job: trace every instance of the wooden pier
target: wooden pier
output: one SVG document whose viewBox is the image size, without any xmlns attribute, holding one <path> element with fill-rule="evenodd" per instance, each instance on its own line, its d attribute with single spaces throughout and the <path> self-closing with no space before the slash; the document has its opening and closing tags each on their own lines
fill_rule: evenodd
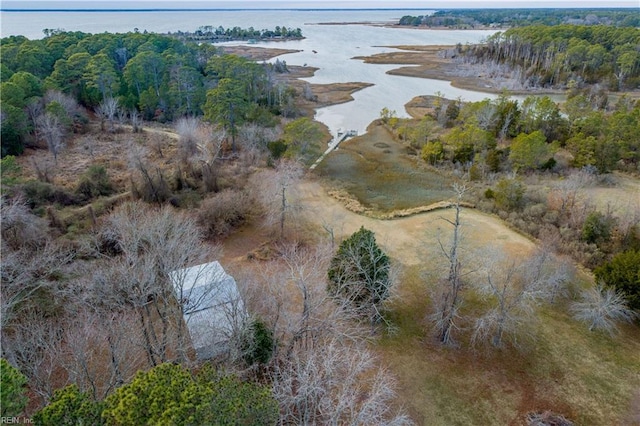
<svg viewBox="0 0 640 426">
<path fill-rule="evenodd" d="M 354 137 L 358 135 L 358 130 L 353 130 L 343 131 L 339 129 L 336 136 L 329 142 L 327 150 L 322 154 L 310 168 L 311 170 L 315 169 L 318 164 L 332 151 L 336 149 L 340 143 L 349 138 Z"/>
</svg>

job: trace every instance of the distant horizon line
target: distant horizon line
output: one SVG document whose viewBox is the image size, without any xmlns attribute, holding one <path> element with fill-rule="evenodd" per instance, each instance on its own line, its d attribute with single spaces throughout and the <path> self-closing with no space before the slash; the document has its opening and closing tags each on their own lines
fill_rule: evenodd
<svg viewBox="0 0 640 426">
<path fill-rule="evenodd" d="M 443 8 L 439 7 L 374 7 L 376 8 L 366 7 L 322 8 L 302 8 L 298 7 L 294 8 L 286 8 L 268 7 L 260 8 L 254 7 L 232 8 L 121 8 L 12 8 L 3 8 L 0 4 L 0 11 L 5 12 L 149 12 L 202 11 L 344 11 L 342 10 L 357 11 L 396 10 L 434 10 L 438 11 L 449 10 L 476 10 L 499 9 L 522 10 L 578 10 L 637 9 L 636 7 L 626 6 L 588 7 L 525 7 L 503 6 L 469 7 L 456 6 Z"/>
</svg>

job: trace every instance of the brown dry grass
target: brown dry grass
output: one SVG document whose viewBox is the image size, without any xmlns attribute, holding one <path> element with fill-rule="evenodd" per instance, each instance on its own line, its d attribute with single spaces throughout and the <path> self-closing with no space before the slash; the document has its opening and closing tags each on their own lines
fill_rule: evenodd
<svg viewBox="0 0 640 426">
<path fill-rule="evenodd" d="M 564 304 L 543 309 L 540 320 L 534 327 L 535 343 L 529 341 L 521 352 L 510 349 L 476 351 L 463 344 L 461 348 L 443 348 L 434 341 L 425 320 L 430 308 L 428 296 L 429 280 L 422 277 L 425 270 L 437 275 L 447 264 L 438 246 L 438 238 L 446 242 L 451 230 L 442 217 L 451 218 L 452 210 L 437 211 L 391 220 L 379 220 L 359 215 L 344 208 L 339 201 L 328 195 L 319 183 L 304 182 L 303 213 L 311 223 L 332 225 L 338 237 L 346 236 L 363 226 L 374 231 L 379 242 L 404 272 L 399 284 L 398 295 L 391 306 L 389 318 L 397 328 L 397 333 L 382 337 L 376 349 L 399 382 L 399 398 L 417 424 L 434 425 L 521 425 L 528 412 L 549 410 L 563 415 L 579 424 L 599 425 L 622 424 L 632 411 L 632 397 L 634 390 L 640 388 L 640 334 L 637 326 L 624 327 L 620 335 L 611 337 L 589 332 L 585 326 L 571 319 Z M 535 247 L 534 243 L 509 229 L 499 219 L 466 208 L 462 213 L 464 253 L 470 263 L 488 247 L 500 247 L 508 253 L 527 253 Z M 473 299 L 468 297 L 467 310 L 473 307 Z M 463 332 L 462 343 L 469 333 Z"/>
<path fill-rule="evenodd" d="M 67 139 L 65 146 L 58 157 L 57 163 L 53 163 L 53 156 L 46 150 L 27 150 L 24 155 L 16 158 L 22 170 L 22 176 L 25 180 L 37 179 L 34 163 L 41 164 L 47 164 L 52 168 L 53 184 L 69 190 L 73 190 L 84 173 L 93 165 L 104 166 L 117 192 L 125 192 L 130 182 L 130 175 L 128 163 L 129 145 L 134 144 L 149 148 L 150 158 L 155 165 L 163 169 L 168 169 L 178 161 L 176 135 L 167 129 L 148 127 L 140 133 L 132 133 L 128 126 L 120 126 L 116 133 L 110 134 L 101 131 L 98 123 L 91 123 L 85 134 L 73 135 Z M 150 147 L 155 143 L 160 143 L 164 148 L 162 157 Z"/>
</svg>

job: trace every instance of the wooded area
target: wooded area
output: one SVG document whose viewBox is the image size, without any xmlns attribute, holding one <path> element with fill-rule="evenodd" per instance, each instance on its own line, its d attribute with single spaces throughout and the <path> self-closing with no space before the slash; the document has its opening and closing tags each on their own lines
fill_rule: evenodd
<svg viewBox="0 0 640 426">
<path fill-rule="evenodd" d="M 60 132 L 79 132 L 89 119 L 76 105 L 92 109 L 109 125 L 115 120 L 136 122 L 140 119 L 167 122 L 183 116 L 200 116 L 206 113 L 211 119 L 221 120 L 233 136 L 245 120 L 269 125 L 272 115 L 293 115 L 292 90 L 274 79 L 273 74 L 286 72 L 286 63 L 261 64 L 233 55 L 227 55 L 209 44 L 186 43 L 165 35 L 136 33 L 118 34 L 92 34 L 54 31 L 42 40 L 28 40 L 20 35 L 2 39 L 3 60 L 1 66 L 2 94 L 2 155 L 21 153 L 25 146 L 37 144 L 33 137 L 36 133 L 52 135 L 45 138 L 50 146 L 55 146 Z"/>
<path fill-rule="evenodd" d="M 610 25 L 620 27 L 640 27 L 640 16 L 638 16 L 637 9 L 626 9 L 622 8 L 614 9 L 601 8 L 597 9 L 576 8 L 568 9 L 510 9 L 461 9 L 439 10 L 430 15 L 415 16 L 407 15 L 402 17 L 399 21 L 399 25 L 414 26 L 458 28 L 470 28 L 485 27 L 504 28 L 534 25 L 547 25 L 551 26 L 564 24 L 583 25 Z"/>
<path fill-rule="evenodd" d="M 558 25 L 556 26 L 529 26 L 510 29 L 504 32 L 499 32 L 487 38 L 486 43 L 471 48 L 460 53 L 477 61 L 505 64 L 521 70 L 521 79 L 525 86 L 569 88 L 587 84 L 591 85 L 598 84 L 611 91 L 635 90 L 640 84 L 640 53 L 637 48 L 640 43 L 640 28 L 622 28 L 601 25 L 593 26 Z"/>
</svg>

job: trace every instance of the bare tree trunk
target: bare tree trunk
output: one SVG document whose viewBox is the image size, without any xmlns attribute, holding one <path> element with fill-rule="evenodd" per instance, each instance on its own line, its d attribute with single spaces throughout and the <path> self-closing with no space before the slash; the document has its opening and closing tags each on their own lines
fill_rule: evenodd
<svg viewBox="0 0 640 426">
<path fill-rule="evenodd" d="M 455 217 L 453 221 L 442 218 L 453 226 L 453 235 L 450 249 L 447 251 L 440 242 L 440 246 L 442 250 L 449 262 L 449 270 L 444 290 L 438 307 L 435 316 L 436 329 L 439 341 L 444 344 L 452 344 L 453 340 L 452 333 L 455 328 L 455 324 L 460 303 L 460 293 L 463 288 L 463 283 L 461 277 L 461 264 L 459 260 L 460 230 L 461 225 L 460 220 L 461 200 L 466 190 L 464 185 L 455 184 L 454 189 L 456 193 L 456 201 L 452 204 L 455 211 Z"/>
</svg>

